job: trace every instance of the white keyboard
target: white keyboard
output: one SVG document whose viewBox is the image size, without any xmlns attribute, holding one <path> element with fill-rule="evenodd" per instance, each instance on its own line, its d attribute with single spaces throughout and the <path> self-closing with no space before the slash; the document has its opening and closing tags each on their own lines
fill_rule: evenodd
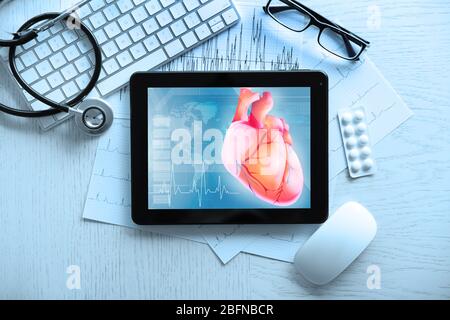
<svg viewBox="0 0 450 320">
<path fill-rule="evenodd" d="M 84 24 L 93 32 L 102 50 L 103 63 L 100 78 L 91 96 L 104 97 L 127 85 L 133 72 L 151 70 L 164 64 L 197 46 L 230 27 L 239 21 L 239 16 L 231 0 L 91 0 L 88 4 L 80 8 L 77 12 Z M 85 88 L 93 71 L 93 48 L 82 33 L 70 31 L 63 21 L 50 29 L 40 33 L 37 39 L 17 48 L 16 53 L 16 63 L 23 78 L 38 92 L 59 103 L 67 102 Z M 47 130 L 68 119 L 70 115 L 64 113 L 39 119 L 41 128 Z M 49 109 L 44 105 L 23 91 L 31 109 L 36 110 Z M 4 52 L 2 58 L 6 59 Z"/>
</svg>

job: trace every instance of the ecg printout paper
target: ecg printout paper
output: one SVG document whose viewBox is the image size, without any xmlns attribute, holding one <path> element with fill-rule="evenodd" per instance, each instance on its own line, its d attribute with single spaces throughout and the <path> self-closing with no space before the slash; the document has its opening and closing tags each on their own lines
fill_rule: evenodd
<svg viewBox="0 0 450 320">
<path fill-rule="evenodd" d="M 161 71 L 280 70 L 312 69 L 325 71 L 329 78 L 329 148 L 330 180 L 347 167 L 336 118 L 338 109 L 364 105 L 370 118 L 368 120 L 373 143 L 377 143 L 413 114 L 380 73 L 367 56 L 353 63 L 336 58 L 320 49 L 316 42 L 317 34 L 313 31 L 299 34 L 288 30 L 267 17 L 261 8 L 265 1 L 248 2 L 244 1 L 234 1 L 242 18 L 241 23 L 190 52 L 162 67 Z M 129 104 L 128 88 L 120 91 L 107 100 L 121 107 L 116 116 L 116 121 L 111 130 L 100 140 L 83 216 L 88 219 L 121 225 L 136 227 L 130 219 L 130 152 L 111 152 L 118 149 L 129 150 L 129 114 L 126 109 Z M 286 261 L 292 261 L 294 250 L 300 246 L 314 228 L 296 225 L 287 228 L 260 226 L 247 233 L 234 226 L 213 227 L 215 232 L 208 232 L 207 225 L 200 228 L 195 226 L 179 227 L 149 227 L 148 230 L 169 234 L 196 241 L 207 242 L 224 264 L 241 251 Z M 239 235 L 235 234 L 234 230 L 240 230 Z"/>
</svg>

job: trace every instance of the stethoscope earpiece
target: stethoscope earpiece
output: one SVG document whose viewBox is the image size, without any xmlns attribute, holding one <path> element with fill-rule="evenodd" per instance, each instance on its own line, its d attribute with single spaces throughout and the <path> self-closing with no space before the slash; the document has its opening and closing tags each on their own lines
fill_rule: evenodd
<svg viewBox="0 0 450 320">
<path fill-rule="evenodd" d="M 106 102 L 101 99 L 97 98 L 88 98 L 82 102 L 72 111 L 75 115 L 75 121 L 80 130 L 89 135 L 99 135 L 107 131 L 111 126 L 113 122 L 113 111 Z"/>
</svg>

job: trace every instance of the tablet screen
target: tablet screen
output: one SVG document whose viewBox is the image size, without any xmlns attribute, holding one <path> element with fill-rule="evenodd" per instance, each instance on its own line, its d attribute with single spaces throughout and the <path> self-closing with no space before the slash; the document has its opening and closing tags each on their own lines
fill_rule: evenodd
<svg viewBox="0 0 450 320">
<path fill-rule="evenodd" d="M 309 209 L 311 205 L 310 180 L 311 128 L 310 124 L 311 104 L 311 87 L 268 87 L 266 88 L 148 88 L 148 209 L 236 209 L 279 208 L 284 207 Z"/>
</svg>

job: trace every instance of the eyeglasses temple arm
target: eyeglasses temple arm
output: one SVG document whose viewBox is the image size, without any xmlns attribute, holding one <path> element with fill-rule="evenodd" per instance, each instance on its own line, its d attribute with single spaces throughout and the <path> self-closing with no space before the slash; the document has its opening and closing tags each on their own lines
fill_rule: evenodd
<svg viewBox="0 0 450 320">
<path fill-rule="evenodd" d="M 317 18 L 328 24 L 333 26 L 349 34 L 358 39 L 367 45 L 371 44 L 370 43 L 370 42 L 366 40 L 352 32 L 348 30 L 328 19 L 323 16 L 315 11 L 300 3 L 296 1 L 292 0 L 291 1 L 291 2 L 298 6 L 304 10 L 305 10 Z"/>
</svg>

